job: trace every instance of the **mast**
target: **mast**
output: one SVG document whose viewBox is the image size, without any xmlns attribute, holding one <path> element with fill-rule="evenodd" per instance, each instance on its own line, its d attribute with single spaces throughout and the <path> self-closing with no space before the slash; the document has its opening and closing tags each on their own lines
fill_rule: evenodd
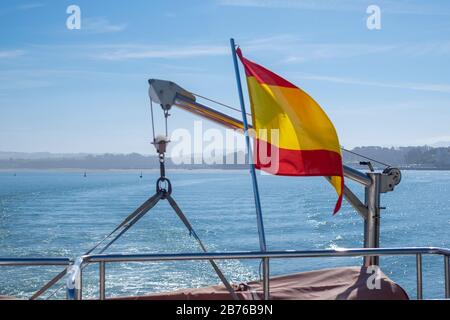
<svg viewBox="0 0 450 320">
<path fill-rule="evenodd" d="M 231 37 L 230 42 L 233 59 L 240 104 L 244 128 L 244 132 L 246 143 L 247 153 L 247 157 L 250 167 L 256 211 L 258 232 L 259 238 L 260 248 L 262 252 L 266 252 L 267 250 L 265 235 L 259 191 L 255 167 L 253 159 L 248 130 L 249 128 L 246 115 L 246 111 L 243 94 L 237 57 L 235 41 Z M 264 299 L 269 301 L 269 260 L 265 257 L 263 260 L 263 277 Z"/>
</svg>

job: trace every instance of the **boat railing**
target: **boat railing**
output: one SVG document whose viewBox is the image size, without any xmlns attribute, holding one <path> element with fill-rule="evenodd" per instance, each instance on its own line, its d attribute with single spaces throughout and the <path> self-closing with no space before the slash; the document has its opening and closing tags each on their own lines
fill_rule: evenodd
<svg viewBox="0 0 450 320">
<path fill-rule="evenodd" d="M 21 267 L 43 266 L 68 266 L 72 264 L 73 260 L 69 258 L 0 258 L 0 266 L 9 267 L 16 267 L 23 266 Z"/>
<path fill-rule="evenodd" d="M 68 258 L 0 258 L 0 267 L 54 266 L 65 266 L 67 271 L 66 282 L 66 298 L 73 300 L 83 300 L 83 268 L 92 264 L 99 264 L 99 300 L 106 300 L 106 263 L 133 263 L 175 261 L 203 261 L 212 259 L 217 260 L 239 260 L 280 259 L 321 258 L 391 256 L 415 256 L 417 300 L 423 299 L 423 287 L 422 256 L 427 255 L 443 256 L 445 292 L 445 298 L 450 300 L 450 249 L 434 247 L 414 247 L 404 248 L 367 248 L 345 249 L 311 250 L 298 250 L 255 252 L 233 252 L 199 253 L 158 254 L 153 253 L 143 254 L 107 254 L 82 256 L 75 260 Z"/>
<path fill-rule="evenodd" d="M 64 257 L 52 258 L 0 258 L 0 267 L 42 267 L 46 266 L 49 267 L 53 267 L 64 266 L 66 270 L 74 264 L 73 259 L 68 258 Z M 57 283 L 56 282 L 51 284 L 53 285 Z"/>
<path fill-rule="evenodd" d="M 98 263 L 99 269 L 99 299 L 103 301 L 106 297 L 106 263 L 112 263 L 159 262 L 166 261 L 188 261 L 217 260 L 279 259 L 304 258 L 326 258 L 349 257 L 410 256 L 416 256 L 416 274 L 417 300 L 423 299 L 422 255 L 435 255 L 442 256 L 444 260 L 444 265 L 445 298 L 450 300 L 450 249 L 431 247 L 413 247 L 411 248 L 371 248 L 316 250 L 310 250 L 300 251 L 296 250 L 284 251 L 250 252 L 189 253 L 167 254 L 114 254 L 88 255 L 78 258 L 69 277 L 67 281 L 68 297 L 75 300 L 81 300 L 83 290 L 82 275 L 84 266 Z"/>
</svg>

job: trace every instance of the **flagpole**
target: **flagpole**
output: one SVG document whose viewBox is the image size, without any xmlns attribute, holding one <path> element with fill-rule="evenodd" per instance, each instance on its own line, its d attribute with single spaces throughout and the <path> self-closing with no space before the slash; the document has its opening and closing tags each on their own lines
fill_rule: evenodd
<svg viewBox="0 0 450 320">
<path fill-rule="evenodd" d="M 248 162 L 250 166 L 250 171 L 252 179 L 254 197 L 256 210 L 258 232 L 261 252 L 266 252 L 267 250 L 263 220 L 259 192 L 257 177 L 251 149 L 249 133 L 248 132 L 248 125 L 244 100 L 241 81 L 238 62 L 237 58 L 235 41 L 232 37 L 230 41 L 235 71 L 237 86 L 239 97 L 243 121 L 245 140 L 246 138 L 247 156 Z M 263 258 L 263 279 L 264 299 L 269 300 L 269 258 Z"/>
</svg>

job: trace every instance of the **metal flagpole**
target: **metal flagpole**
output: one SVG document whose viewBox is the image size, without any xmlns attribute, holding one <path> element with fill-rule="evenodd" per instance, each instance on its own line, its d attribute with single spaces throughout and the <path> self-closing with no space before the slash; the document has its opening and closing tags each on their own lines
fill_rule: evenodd
<svg viewBox="0 0 450 320">
<path fill-rule="evenodd" d="M 241 109 L 243 121 L 245 138 L 246 140 L 247 154 L 252 180 L 254 196 L 256 211 L 260 248 L 263 252 L 267 251 L 264 227 L 261 207 L 258 184 L 256 174 L 250 143 L 250 139 L 248 131 L 248 125 L 244 100 L 240 75 L 236 51 L 235 41 L 232 37 L 230 41 L 235 71 Z M 269 301 L 269 258 L 263 258 L 263 279 L 264 299 Z"/>
</svg>

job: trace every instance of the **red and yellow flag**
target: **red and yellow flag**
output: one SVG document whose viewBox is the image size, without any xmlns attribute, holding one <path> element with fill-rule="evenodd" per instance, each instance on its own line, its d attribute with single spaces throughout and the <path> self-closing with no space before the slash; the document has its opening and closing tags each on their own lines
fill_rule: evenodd
<svg viewBox="0 0 450 320">
<path fill-rule="evenodd" d="M 288 81 L 267 69 L 243 57 L 242 52 L 238 48 L 237 53 L 245 68 L 251 104 L 253 128 L 256 136 L 254 138 L 255 167 L 275 175 L 296 176 L 331 176 L 331 182 L 339 197 L 335 207 L 334 213 L 338 212 L 341 206 L 344 183 L 341 149 L 335 128 L 324 111 L 308 94 Z"/>
</svg>

